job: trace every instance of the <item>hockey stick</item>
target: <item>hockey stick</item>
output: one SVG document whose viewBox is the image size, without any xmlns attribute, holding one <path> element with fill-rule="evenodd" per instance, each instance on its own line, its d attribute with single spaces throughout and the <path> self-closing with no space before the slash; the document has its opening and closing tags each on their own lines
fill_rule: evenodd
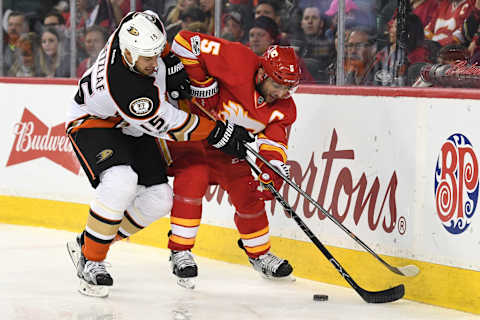
<svg viewBox="0 0 480 320">
<path fill-rule="evenodd" d="M 291 186 L 304 197 L 309 201 L 317 208 L 326 216 L 345 232 L 354 240 L 362 246 L 365 250 L 371 254 L 386 267 L 391 271 L 399 275 L 411 277 L 417 275 L 419 272 L 419 268 L 414 265 L 409 265 L 401 267 L 396 267 L 391 265 L 384 260 L 379 256 L 369 247 L 360 239 L 342 224 L 339 222 L 326 210 L 297 185 L 287 177 L 283 175 L 280 171 L 257 152 L 253 148 L 247 144 L 245 144 L 248 151 L 249 151 L 259 159 L 273 171 L 277 174 L 287 183 Z"/>
<path fill-rule="evenodd" d="M 405 290 L 403 284 L 381 291 L 368 291 L 360 287 L 328 250 L 319 240 L 302 220 L 289 205 L 275 188 L 271 182 L 269 183 L 262 183 L 262 185 L 270 191 L 288 214 L 290 214 L 301 229 L 330 262 L 340 274 L 348 283 L 363 299 L 366 303 L 383 303 L 392 302 L 400 299 L 404 296 Z M 252 169 L 257 175 L 261 174 L 261 171 L 255 163 L 247 156 L 246 160 Z"/>
<path fill-rule="evenodd" d="M 417 275 L 419 272 L 419 268 L 414 265 L 409 265 L 401 267 L 395 267 L 386 262 L 371 249 L 360 239 L 342 224 L 335 219 L 332 215 L 292 181 L 287 177 L 284 176 L 280 171 L 257 152 L 252 147 L 247 144 L 245 144 L 246 149 L 251 152 L 254 156 L 262 161 L 266 165 L 283 179 L 287 183 L 314 205 L 316 207 L 326 216 L 345 232 L 354 240 L 362 246 L 365 250 L 371 254 L 386 267 L 391 271 L 399 275 L 411 277 Z M 204 113 L 213 120 L 216 119 L 210 112 L 200 105 L 195 99 L 191 101 Z"/>
</svg>

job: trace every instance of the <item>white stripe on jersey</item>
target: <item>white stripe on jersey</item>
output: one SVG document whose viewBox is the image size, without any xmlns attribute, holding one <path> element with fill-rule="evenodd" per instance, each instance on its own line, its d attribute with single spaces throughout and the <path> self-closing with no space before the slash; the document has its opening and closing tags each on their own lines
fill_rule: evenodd
<svg viewBox="0 0 480 320">
<path fill-rule="evenodd" d="M 175 41 L 173 41 L 173 43 L 171 47 L 171 50 L 176 54 L 182 57 L 182 58 L 186 58 L 191 59 L 198 60 L 196 56 L 190 51 Z"/>
</svg>

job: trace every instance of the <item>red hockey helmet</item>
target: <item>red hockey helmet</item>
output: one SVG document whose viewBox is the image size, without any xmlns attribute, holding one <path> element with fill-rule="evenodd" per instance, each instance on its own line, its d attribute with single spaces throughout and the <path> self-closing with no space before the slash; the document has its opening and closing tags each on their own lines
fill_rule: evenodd
<svg viewBox="0 0 480 320">
<path fill-rule="evenodd" d="M 267 75 L 273 79 L 277 83 L 293 88 L 298 86 L 300 78 L 300 70 L 298 61 L 294 49 L 291 47 L 273 45 L 266 50 L 261 60 L 261 64 Z"/>
</svg>

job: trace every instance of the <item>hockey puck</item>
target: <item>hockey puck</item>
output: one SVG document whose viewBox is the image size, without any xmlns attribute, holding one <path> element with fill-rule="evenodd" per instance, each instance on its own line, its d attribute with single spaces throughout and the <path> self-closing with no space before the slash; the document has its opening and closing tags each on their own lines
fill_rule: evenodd
<svg viewBox="0 0 480 320">
<path fill-rule="evenodd" d="M 328 301 L 328 295 L 318 294 L 314 294 L 313 296 L 313 300 L 316 301 Z"/>
</svg>

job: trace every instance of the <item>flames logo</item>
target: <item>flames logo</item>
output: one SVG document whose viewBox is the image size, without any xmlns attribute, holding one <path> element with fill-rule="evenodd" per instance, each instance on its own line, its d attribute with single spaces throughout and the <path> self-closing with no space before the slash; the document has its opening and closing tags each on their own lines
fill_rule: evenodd
<svg viewBox="0 0 480 320">
<path fill-rule="evenodd" d="M 441 151 L 436 163 L 434 187 L 435 189 L 435 200 L 437 214 L 444 227 L 449 233 L 456 234 L 462 233 L 469 227 L 471 219 L 475 212 L 478 201 L 479 181 L 479 170 L 477 158 L 470 141 L 466 136 L 457 133 L 450 136 L 442 146 Z"/>
</svg>

